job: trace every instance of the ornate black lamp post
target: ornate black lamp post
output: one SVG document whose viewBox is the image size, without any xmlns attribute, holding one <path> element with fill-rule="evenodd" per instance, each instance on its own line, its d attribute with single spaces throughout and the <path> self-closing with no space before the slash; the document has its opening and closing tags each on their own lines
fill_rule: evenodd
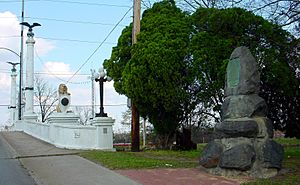
<svg viewBox="0 0 300 185">
<path fill-rule="evenodd" d="M 96 117 L 107 117 L 107 113 L 104 113 L 103 100 L 103 92 L 104 82 L 108 81 L 108 82 L 112 80 L 112 78 L 106 75 L 106 74 L 103 68 L 100 68 L 99 71 L 99 77 L 94 79 L 97 82 L 99 82 L 100 98 L 100 113 L 96 113 Z"/>
</svg>

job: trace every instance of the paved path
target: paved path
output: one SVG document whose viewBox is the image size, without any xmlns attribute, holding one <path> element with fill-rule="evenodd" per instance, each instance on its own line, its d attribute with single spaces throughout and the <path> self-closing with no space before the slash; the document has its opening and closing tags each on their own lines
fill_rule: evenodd
<svg viewBox="0 0 300 185">
<path fill-rule="evenodd" d="M 182 169 L 154 169 L 132 170 L 117 170 L 115 171 L 130 178 L 144 185 L 238 185 L 239 183 L 238 181 L 226 179 L 226 178 L 211 175 L 204 172 L 199 169 L 193 168 L 186 168 Z"/>
<path fill-rule="evenodd" d="M 210 175 L 199 169 L 192 168 L 188 169 L 165 169 L 121 170 L 111 171 L 99 165 L 89 161 L 76 155 L 79 151 L 60 149 L 55 147 L 47 143 L 32 137 L 22 132 L 0 132 L 0 137 L 5 139 L 11 148 L 14 158 L 18 158 L 38 184 L 49 185 L 136 185 L 140 184 L 147 185 L 236 185 L 240 183 L 238 181 L 232 180 L 217 176 Z"/>
<path fill-rule="evenodd" d="M 139 185 L 135 181 L 87 160 L 76 155 L 77 151 L 60 149 L 49 144 L 34 138 L 22 132 L 0 132 L 0 134 L 9 144 L 14 151 L 15 155 L 28 170 L 38 184 L 49 185 Z M 23 185 L 21 182 L 16 185 Z"/>
<path fill-rule="evenodd" d="M 0 185 L 31 185 L 36 184 L 32 177 L 29 174 L 26 169 L 25 170 L 19 161 L 19 160 L 14 158 L 13 154 L 9 146 L 4 139 L 3 139 L 0 134 Z"/>
</svg>

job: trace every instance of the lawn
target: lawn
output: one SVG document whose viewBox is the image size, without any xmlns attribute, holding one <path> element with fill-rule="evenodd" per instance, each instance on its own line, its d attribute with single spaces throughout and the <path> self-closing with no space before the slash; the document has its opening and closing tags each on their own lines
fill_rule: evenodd
<svg viewBox="0 0 300 185">
<path fill-rule="evenodd" d="M 107 152 L 99 151 L 93 150 L 95 151 L 87 151 L 80 154 L 83 157 L 100 164 L 110 169 L 127 169 L 150 168 L 179 168 L 196 167 L 198 163 L 198 158 L 200 154 L 200 150 L 186 151 L 180 151 L 158 150 L 148 150 L 140 152 L 124 152 L 126 151 L 118 152 Z"/>
<path fill-rule="evenodd" d="M 242 185 L 299 185 L 300 183 L 300 139 L 290 138 L 279 138 L 281 139 L 276 139 L 276 141 L 284 146 L 285 153 L 284 156 L 283 164 L 283 168 L 279 174 L 273 178 L 267 179 L 256 180 L 251 182 L 245 183 Z"/>
<path fill-rule="evenodd" d="M 100 164 L 110 169 L 130 169 L 153 168 L 193 168 L 198 166 L 198 160 L 203 150 L 204 144 L 198 144 L 197 150 L 187 151 L 154 150 L 147 150 L 139 152 L 130 152 L 126 151 L 112 152 L 96 151 L 98 150 L 88 151 L 83 152 L 79 155 Z M 300 184 L 300 139 L 276 139 L 276 141 L 283 145 L 285 149 L 285 154 L 283 162 L 283 168 L 281 172 L 275 177 L 268 179 L 257 180 L 245 183 L 243 185 L 296 185 Z"/>
</svg>

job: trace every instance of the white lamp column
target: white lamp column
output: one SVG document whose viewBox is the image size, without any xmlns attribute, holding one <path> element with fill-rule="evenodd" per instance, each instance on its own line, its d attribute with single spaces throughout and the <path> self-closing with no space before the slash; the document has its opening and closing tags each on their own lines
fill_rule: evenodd
<svg viewBox="0 0 300 185">
<path fill-rule="evenodd" d="M 27 46 L 27 50 L 26 67 L 26 79 L 25 94 L 26 102 L 25 107 L 24 120 L 31 121 L 35 121 L 37 120 L 37 116 L 34 112 L 34 47 L 35 41 L 33 37 L 34 37 L 32 30 L 29 30 L 29 32 L 27 34 L 28 37 L 26 42 Z"/>
<path fill-rule="evenodd" d="M 10 107 L 9 106 L 10 110 L 10 115 L 11 123 L 14 124 L 16 120 L 17 116 L 16 101 L 16 79 L 17 73 L 15 67 L 15 65 L 13 65 L 13 69 L 11 71 L 11 92 Z"/>
</svg>

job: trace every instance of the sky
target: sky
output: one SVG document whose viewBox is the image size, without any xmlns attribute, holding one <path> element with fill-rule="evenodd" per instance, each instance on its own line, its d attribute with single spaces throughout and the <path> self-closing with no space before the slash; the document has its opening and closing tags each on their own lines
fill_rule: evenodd
<svg viewBox="0 0 300 185">
<path fill-rule="evenodd" d="M 103 0 L 99 1 L 93 0 L 84 1 L 80 0 L 25 0 L 24 5 L 24 21 L 31 23 L 36 22 L 41 24 L 41 27 L 35 27 L 33 31 L 35 35 L 35 51 L 34 66 L 36 75 L 48 82 L 49 86 L 57 89 L 59 84 L 63 83 L 67 84 L 71 97 L 71 105 L 91 106 L 91 97 L 91 81 L 89 78 L 91 75 L 90 69 L 98 70 L 101 67 L 104 60 L 110 58 L 112 48 L 117 44 L 117 41 L 123 29 L 132 22 L 133 6 L 132 0 Z M 20 53 L 20 29 L 22 4 L 20 0 L 0 0 L 0 47 L 4 47 Z M 5 62 L 19 62 L 18 56 L 4 49 L 0 49 L 0 112 L 1 118 L 0 125 L 8 125 L 10 96 L 10 72 L 11 66 Z M 127 97 L 120 95 L 113 89 L 113 82 L 105 82 L 104 100 L 105 112 L 116 120 L 114 130 L 124 129 L 120 125 L 122 112 L 126 111 Z M 96 104 L 99 104 L 99 93 L 98 84 L 95 84 L 96 100 Z M 26 41 L 27 28 L 25 29 L 24 36 L 24 42 Z M 26 44 L 24 44 L 24 55 L 27 50 Z M 24 63 L 24 72 L 27 66 Z M 26 63 L 26 55 L 24 61 Z"/>
</svg>

